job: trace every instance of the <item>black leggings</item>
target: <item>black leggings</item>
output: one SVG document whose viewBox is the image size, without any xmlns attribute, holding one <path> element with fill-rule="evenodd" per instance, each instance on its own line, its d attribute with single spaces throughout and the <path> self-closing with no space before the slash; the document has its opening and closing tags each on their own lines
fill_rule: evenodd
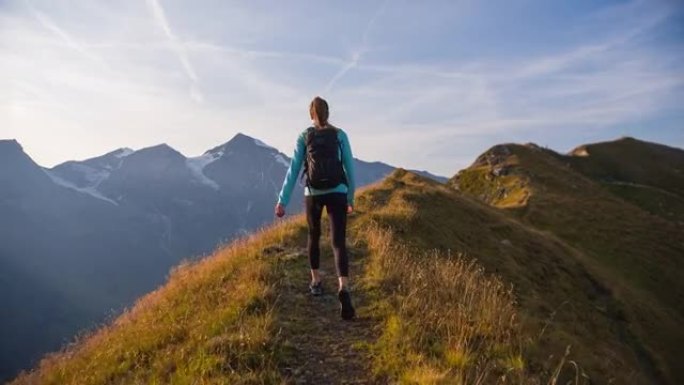
<svg viewBox="0 0 684 385">
<path fill-rule="evenodd" d="M 319 244 L 321 233 L 321 218 L 323 207 L 327 208 L 328 216 L 330 220 L 330 227 L 332 243 L 338 277 L 348 277 L 348 259 L 346 247 L 347 193 L 329 193 L 321 195 L 305 197 L 307 222 L 308 222 L 308 251 L 310 266 L 312 270 L 318 269 L 320 264 L 320 249 Z"/>
</svg>

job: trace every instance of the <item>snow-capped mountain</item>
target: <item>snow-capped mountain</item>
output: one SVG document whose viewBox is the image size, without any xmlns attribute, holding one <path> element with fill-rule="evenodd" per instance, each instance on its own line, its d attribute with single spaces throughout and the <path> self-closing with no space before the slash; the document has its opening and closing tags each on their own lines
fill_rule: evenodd
<svg viewBox="0 0 684 385">
<path fill-rule="evenodd" d="M 206 165 L 203 170 L 206 176 L 217 183 L 224 192 L 230 191 L 236 193 L 251 192 L 260 188 L 266 188 L 272 196 L 276 184 L 278 189 L 282 179 L 277 181 L 278 177 L 282 178 L 291 160 L 276 149 L 265 144 L 258 140 L 242 134 L 238 134 L 229 141 L 206 152 L 204 156 L 212 156 L 214 161 Z"/>
<path fill-rule="evenodd" d="M 121 148 L 101 156 L 82 161 L 69 161 L 61 164 L 50 170 L 50 174 L 54 177 L 61 179 L 78 188 L 90 188 L 97 189 L 100 183 L 110 175 L 112 171 L 118 169 L 126 157 L 135 151 L 128 148 Z"/>
<path fill-rule="evenodd" d="M 257 139 L 239 133 L 229 141 L 195 157 L 186 157 L 166 144 L 146 148 L 136 151 L 126 148 L 119 149 L 98 157 L 80 161 L 69 161 L 46 171 L 52 180 L 59 185 L 117 204 L 135 200 L 143 195 L 151 196 L 156 200 L 173 192 L 178 199 L 178 190 L 197 190 L 189 193 L 208 194 L 212 192 L 197 192 L 209 189 L 224 197 L 236 194 L 252 197 L 256 194 L 275 199 L 291 160 L 287 155 Z M 367 162 L 355 159 L 357 186 L 363 186 L 383 178 L 396 168 L 381 162 Z M 419 173 L 442 182 L 447 179 L 424 172 Z M 252 203 L 246 202 L 244 207 L 252 207 L 256 201 L 252 198 Z M 298 208 L 298 203 L 292 202 Z"/>
<path fill-rule="evenodd" d="M 133 153 L 133 150 L 126 148 L 121 148 L 101 156 L 83 161 L 79 162 L 75 161 L 69 161 L 59 165 L 49 170 L 45 170 L 48 176 L 57 184 L 111 203 L 116 205 L 116 202 L 106 197 L 99 192 L 99 186 L 104 180 L 108 179 L 112 172 L 120 167 L 124 158 Z"/>
<path fill-rule="evenodd" d="M 124 209 L 96 196 L 56 182 L 13 141 L 0 141 L 0 294 L 0 308 L 4 309 L 0 323 L 0 374 L 26 366 L 43 351 L 54 350 L 77 331 L 103 319 L 111 309 L 118 309 L 129 304 L 143 292 L 148 291 L 164 279 L 169 266 L 181 257 L 158 242 L 164 230 L 143 214 Z"/>
</svg>

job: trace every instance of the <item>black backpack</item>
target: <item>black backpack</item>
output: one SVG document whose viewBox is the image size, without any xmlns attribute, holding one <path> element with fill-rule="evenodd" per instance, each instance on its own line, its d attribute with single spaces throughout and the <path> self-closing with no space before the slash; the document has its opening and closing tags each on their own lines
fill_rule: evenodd
<svg viewBox="0 0 684 385">
<path fill-rule="evenodd" d="M 306 140 L 306 159 L 302 176 L 306 176 L 306 185 L 318 189 L 329 189 L 337 187 L 341 183 L 347 184 L 342 162 L 339 156 L 341 152 L 341 144 L 338 138 L 338 130 L 335 128 L 316 129 L 311 126 L 308 130 Z"/>
</svg>

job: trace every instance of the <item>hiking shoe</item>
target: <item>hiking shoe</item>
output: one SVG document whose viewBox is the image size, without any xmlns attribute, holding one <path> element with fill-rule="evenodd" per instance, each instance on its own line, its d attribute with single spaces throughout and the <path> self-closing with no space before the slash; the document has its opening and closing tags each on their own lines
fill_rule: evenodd
<svg viewBox="0 0 684 385">
<path fill-rule="evenodd" d="M 351 297 L 349 291 L 345 289 L 343 289 L 338 292 L 338 298 L 340 302 L 341 306 L 340 315 L 343 320 L 351 320 L 355 315 L 355 311 L 352 305 L 351 301 Z"/>
<path fill-rule="evenodd" d="M 316 283 L 312 283 L 309 285 L 310 293 L 314 296 L 318 296 L 322 295 L 323 291 L 322 285 L 322 281 L 320 281 Z"/>
</svg>

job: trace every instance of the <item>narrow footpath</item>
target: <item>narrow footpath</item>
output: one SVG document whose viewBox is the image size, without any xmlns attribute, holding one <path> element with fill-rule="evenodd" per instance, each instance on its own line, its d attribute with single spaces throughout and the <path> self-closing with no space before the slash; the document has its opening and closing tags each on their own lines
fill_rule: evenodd
<svg viewBox="0 0 684 385">
<path fill-rule="evenodd" d="M 286 353 L 281 360 L 281 370 L 283 375 L 291 380 L 287 383 L 292 385 L 315 384 L 319 385 L 334 384 L 373 384 L 368 346 L 374 341 L 373 322 L 366 309 L 367 299 L 356 278 L 362 274 L 365 260 L 356 249 L 349 247 L 350 263 L 351 293 L 357 316 L 353 321 L 343 321 L 340 317 L 337 295 L 337 279 L 334 267 L 334 261 L 327 236 L 321 238 L 321 269 L 324 292 L 322 296 L 314 297 L 309 294 L 308 287 L 310 276 L 305 249 L 285 251 L 287 261 L 281 270 L 282 274 L 278 287 L 277 326 L 280 331 L 279 338 L 282 342 Z"/>
</svg>

